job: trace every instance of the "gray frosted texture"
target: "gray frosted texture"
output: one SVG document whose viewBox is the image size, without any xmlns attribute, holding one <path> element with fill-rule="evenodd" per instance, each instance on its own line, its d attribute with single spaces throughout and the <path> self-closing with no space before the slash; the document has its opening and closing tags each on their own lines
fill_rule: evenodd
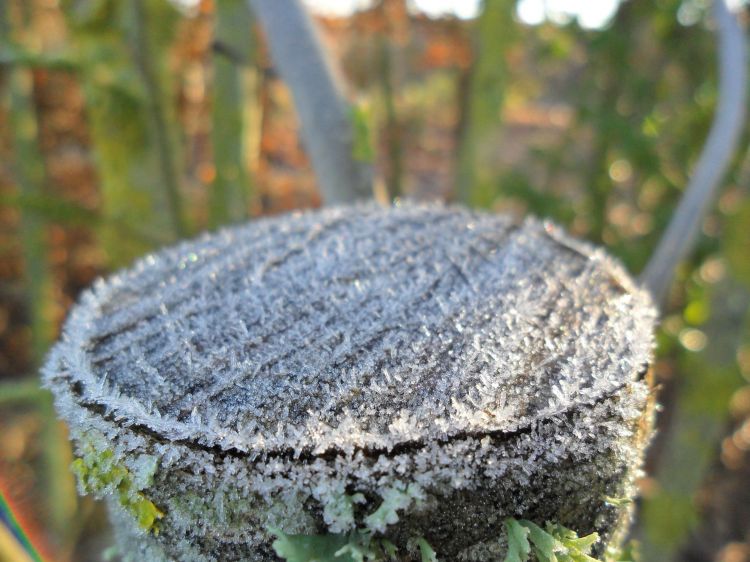
<svg viewBox="0 0 750 562">
<path fill-rule="evenodd" d="M 602 496 L 632 496 L 650 420 L 651 392 L 644 377 L 651 359 L 655 312 L 647 295 L 605 252 L 575 240 L 550 223 L 470 211 L 458 207 L 407 205 L 389 208 L 365 204 L 267 218 L 205 236 L 145 257 L 131 268 L 96 283 L 73 310 L 43 372 L 76 441 L 112 450 L 134 472 L 137 457 L 157 458 L 156 483 L 143 490 L 166 514 L 158 538 L 134 530 L 124 543 L 165 560 L 273 560 L 264 525 L 271 523 L 306 532 L 345 531 L 348 523 L 322 511 L 331 496 L 361 491 L 375 508 L 386 490 L 414 482 L 425 494 L 388 533 L 404 543 L 410 535 L 427 536 L 452 559 L 493 559 L 480 545 L 499 532 L 504 515 L 534 516 L 612 535 L 628 516 L 624 508 L 607 505 Z M 254 507 L 234 509 L 225 506 L 251 499 Z M 450 522 L 437 514 L 452 508 Z"/>
</svg>

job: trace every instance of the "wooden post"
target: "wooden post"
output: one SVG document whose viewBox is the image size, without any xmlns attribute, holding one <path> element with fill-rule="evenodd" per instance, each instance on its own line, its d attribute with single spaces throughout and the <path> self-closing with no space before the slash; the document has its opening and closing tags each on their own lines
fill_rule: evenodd
<svg viewBox="0 0 750 562">
<path fill-rule="evenodd" d="M 427 539 L 442 560 L 502 560 L 505 517 L 557 522 L 581 533 L 599 532 L 598 552 L 620 541 L 631 514 L 629 504 L 651 426 L 652 392 L 645 377 L 651 357 L 655 312 L 648 297 L 612 258 L 544 223 L 438 206 L 406 206 L 383 209 L 373 204 L 264 219 L 161 252 L 94 286 L 74 309 L 43 373 L 77 446 L 80 490 L 108 500 L 122 550 L 144 560 L 273 560 L 271 528 L 292 534 L 371 532 L 392 542 L 404 558 L 419 538 Z"/>
</svg>

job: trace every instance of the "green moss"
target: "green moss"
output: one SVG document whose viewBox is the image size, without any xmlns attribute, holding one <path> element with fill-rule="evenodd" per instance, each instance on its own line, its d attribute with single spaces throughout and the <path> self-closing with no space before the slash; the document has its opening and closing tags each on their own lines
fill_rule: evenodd
<svg viewBox="0 0 750 562">
<path fill-rule="evenodd" d="M 156 460 L 152 457 L 144 455 L 138 459 L 138 465 L 144 467 L 135 474 L 117 459 L 113 450 L 106 448 L 97 448 L 94 443 L 103 441 L 103 436 L 90 435 L 80 441 L 80 456 L 73 461 L 71 467 L 78 480 L 80 491 L 99 497 L 109 494 L 115 495 L 123 508 L 136 519 L 138 526 L 144 530 L 158 534 L 158 522 L 165 514 L 140 491 L 150 484 L 156 468 Z"/>
<path fill-rule="evenodd" d="M 416 541 L 420 551 L 421 562 L 438 562 L 436 554 L 429 543 L 423 538 L 420 538 Z"/>
</svg>

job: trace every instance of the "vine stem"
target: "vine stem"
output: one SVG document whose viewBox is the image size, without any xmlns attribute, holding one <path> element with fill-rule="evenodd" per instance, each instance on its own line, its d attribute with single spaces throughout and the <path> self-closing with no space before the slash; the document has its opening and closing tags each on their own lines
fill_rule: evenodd
<svg viewBox="0 0 750 562">
<path fill-rule="evenodd" d="M 744 32 L 737 18 L 729 9 L 725 0 L 713 0 L 713 12 L 717 25 L 719 77 L 719 99 L 713 123 L 693 174 L 671 221 L 640 278 L 641 283 L 650 291 L 657 303 L 664 302 L 677 267 L 690 253 L 701 228 L 702 220 L 712 202 L 737 148 L 745 117 L 747 98 L 748 63 L 747 58 L 747 43 Z"/>
</svg>

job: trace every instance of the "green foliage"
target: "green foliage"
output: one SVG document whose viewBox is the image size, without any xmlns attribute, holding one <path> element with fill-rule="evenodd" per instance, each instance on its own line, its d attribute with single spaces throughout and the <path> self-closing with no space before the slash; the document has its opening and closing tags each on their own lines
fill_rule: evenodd
<svg viewBox="0 0 750 562">
<path fill-rule="evenodd" d="M 361 493 L 351 495 L 347 494 L 339 494 L 325 504 L 324 509 L 324 520 L 330 523 L 333 528 L 348 529 L 354 526 L 354 504 L 365 503 L 365 498 Z"/>
<path fill-rule="evenodd" d="M 25 403 L 34 404 L 40 404 L 49 400 L 49 393 L 40 387 L 38 379 L 25 379 L 17 381 L 6 381 L 0 382 L 0 406 L 10 404 L 21 404 Z"/>
<path fill-rule="evenodd" d="M 151 245 L 158 245 L 168 242 L 159 232 L 149 232 L 114 217 L 105 216 L 101 213 L 87 208 L 52 194 L 18 193 L 10 196 L 0 195 L 0 206 L 6 205 L 16 207 L 37 219 L 70 227 L 109 228 L 120 236 L 140 241 L 144 244 Z"/>
<path fill-rule="evenodd" d="M 19 45 L 0 43 L 0 65 L 10 65 L 35 69 L 40 69 L 68 71 L 74 71 L 78 70 L 78 66 L 75 60 L 67 53 L 57 53 L 51 54 L 34 52 Z"/>
<path fill-rule="evenodd" d="M 699 521 L 699 509 L 695 499 L 696 493 L 715 460 L 717 444 L 726 430 L 726 416 L 731 397 L 744 383 L 736 362 L 736 349 L 748 338 L 750 291 L 737 280 L 727 278 L 718 285 L 706 287 L 692 279 L 686 283 L 685 292 L 688 305 L 682 317 L 675 315 L 670 320 L 677 335 L 662 334 L 665 349 L 671 349 L 675 371 L 681 374 L 679 391 L 680 401 L 672 408 L 671 433 L 664 445 L 659 473 L 659 487 L 644 500 L 641 512 L 642 526 L 641 540 L 645 560 L 669 559 L 673 551 L 686 541 Z M 678 337 L 694 326 L 712 338 L 704 350 L 687 350 Z M 706 312 L 687 314 L 692 304 L 697 302 Z M 684 325 L 688 320 L 705 320 L 703 325 Z M 725 245 L 730 245 L 732 240 L 728 238 L 723 241 Z"/>
<path fill-rule="evenodd" d="M 397 547 L 388 540 L 379 535 L 389 526 L 399 521 L 398 512 L 409 507 L 415 501 L 420 501 L 423 497 L 423 490 L 415 484 L 397 486 L 384 490 L 382 494 L 383 500 L 378 508 L 364 519 L 365 528 L 356 528 L 347 534 L 305 535 L 287 534 L 277 528 L 270 528 L 269 532 L 277 537 L 272 546 L 277 554 L 289 562 L 378 562 L 396 559 Z M 325 505 L 326 520 L 334 521 L 337 527 L 343 527 L 347 523 L 354 524 L 354 505 L 365 502 L 365 497 L 358 493 L 353 495 L 341 494 Z M 424 538 L 418 538 L 416 542 L 423 562 L 437 562 L 436 554 Z"/>
<path fill-rule="evenodd" d="M 308 535 L 289 535 L 277 528 L 268 529 L 276 538 L 272 545 L 276 553 L 288 562 L 378 562 L 396 559 L 396 547 L 385 539 L 375 537 L 371 530 L 355 530 L 348 534 Z M 558 524 L 548 522 L 543 528 L 530 521 L 508 518 L 504 521 L 508 546 L 504 562 L 526 562 L 533 559 L 539 562 L 600 562 L 590 555 L 591 549 L 600 539 L 596 532 L 580 538 L 576 532 Z M 422 562 L 439 562 L 436 553 L 424 538 L 418 538 L 416 542 Z M 622 554 L 609 550 L 604 562 L 626 561 Z"/>
<path fill-rule="evenodd" d="M 158 534 L 158 521 L 164 514 L 140 490 L 149 485 L 156 469 L 155 459 L 140 458 L 139 462 L 147 467 L 140 473 L 135 475 L 115 457 L 114 452 L 110 449 L 99 450 L 86 440 L 82 440 L 82 456 L 74 460 L 71 467 L 78 480 L 82 492 L 100 497 L 106 494 L 114 494 L 123 508 L 134 517 L 141 528 Z"/>
<path fill-rule="evenodd" d="M 349 536 L 335 534 L 311 536 L 307 535 L 288 535 L 279 529 L 271 528 L 270 532 L 277 537 L 272 546 L 277 555 L 289 562 L 324 562 L 338 558 L 343 562 L 352 562 L 352 558 L 348 556 L 338 557 L 337 553 L 349 543 Z"/>
<path fill-rule="evenodd" d="M 640 562 L 642 559 L 640 547 L 640 543 L 635 540 L 631 540 L 625 545 L 619 549 L 611 547 L 607 548 L 607 553 L 605 559 L 608 562 Z"/>
<path fill-rule="evenodd" d="M 363 162 L 373 162 L 375 155 L 372 139 L 372 127 L 371 123 L 372 119 L 371 115 L 366 105 L 362 104 L 355 104 L 350 107 L 350 111 L 349 115 L 354 137 L 353 140 L 352 155 L 354 159 Z"/>
<path fill-rule="evenodd" d="M 104 562 L 112 562 L 118 559 L 120 555 L 120 551 L 119 546 L 115 545 L 106 548 L 102 553 L 101 557 Z"/>
<path fill-rule="evenodd" d="M 482 150 L 496 133 L 500 124 L 509 73 L 508 52 L 517 36 L 517 25 L 513 16 L 515 0 L 486 0 L 474 34 L 476 57 L 465 102 L 465 120 L 458 150 L 457 177 L 456 183 L 459 198 L 463 203 L 474 206 L 490 206 L 496 195 L 492 174 L 491 163 L 486 156 L 494 153 Z"/>
<path fill-rule="evenodd" d="M 210 225 L 214 227 L 246 218 L 248 213 L 248 201 L 251 187 L 246 162 L 248 132 L 255 124 L 250 122 L 247 108 L 255 93 L 249 90 L 247 76 L 253 69 L 243 67 L 239 61 L 254 61 L 255 39 L 252 32 L 254 22 L 245 0 L 226 0 L 216 3 L 215 43 L 221 46 L 222 52 L 213 56 L 213 85 L 211 111 L 212 120 L 211 135 L 215 175 L 209 195 Z M 231 53 L 232 58 L 223 53 Z"/>
<path fill-rule="evenodd" d="M 734 214 L 729 217 L 726 231 L 724 235 L 725 239 L 724 245 L 727 258 L 733 273 L 739 281 L 743 282 L 746 286 L 750 287 L 750 259 L 748 259 L 748 248 L 750 248 L 750 214 L 750 201 L 745 201 L 739 209 Z"/>
<path fill-rule="evenodd" d="M 346 535 L 342 534 L 314 535 L 288 535 L 279 529 L 271 528 L 270 532 L 277 537 L 272 546 L 277 554 L 288 562 L 371 562 L 393 560 L 396 553 L 396 547 L 386 539 L 374 537 L 371 531 L 356 530 Z M 423 560 L 431 560 L 425 557 L 423 549 Z"/>
<path fill-rule="evenodd" d="M 507 518 L 504 523 L 506 530 L 508 546 L 505 562 L 522 562 L 527 561 L 531 551 L 531 547 L 529 543 L 528 537 L 530 530 L 514 518 Z"/>
<path fill-rule="evenodd" d="M 599 562 L 589 555 L 592 547 L 599 541 L 598 533 L 592 533 L 583 537 L 578 537 L 577 533 L 561 525 L 548 522 L 544 529 L 530 521 L 507 518 L 505 522 L 508 544 L 508 551 L 504 562 L 523 562 L 529 560 L 532 553 L 538 562 Z"/>
<path fill-rule="evenodd" d="M 403 146 L 402 138 L 403 134 L 403 127 L 400 121 L 395 88 L 396 78 L 393 71 L 393 46 L 387 36 L 379 37 L 377 49 L 378 70 L 384 114 L 383 130 L 382 134 L 387 147 L 388 158 L 389 164 L 385 173 L 385 178 L 390 198 L 394 199 L 402 196 L 404 167 Z M 385 10 L 385 3 L 379 6 Z"/>
<path fill-rule="evenodd" d="M 11 137 L 17 157 L 13 170 L 13 174 L 19 196 L 44 197 L 48 190 L 45 163 L 38 144 L 38 121 L 32 101 L 33 91 L 33 77 L 30 70 L 16 66 L 11 72 L 7 97 L 4 101 L 8 112 Z M 48 260 L 48 246 L 44 224 L 33 214 L 23 213 L 20 227 L 20 240 L 24 257 L 24 275 L 27 286 L 26 305 L 31 326 L 31 349 L 34 362 L 38 362 L 46 351 L 54 336 L 52 282 Z"/>
<path fill-rule="evenodd" d="M 365 524 L 368 529 L 378 532 L 383 532 L 387 526 L 396 523 L 399 519 L 397 512 L 410 506 L 413 501 L 421 499 L 422 495 L 421 489 L 416 484 L 411 484 L 404 489 L 396 488 L 390 488 L 382 493 L 383 501 L 376 511 L 369 515 L 365 519 Z"/>
<path fill-rule="evenodd" d="M 532 184 L 528 175 L 516 170 L 510 170 L 504 174 L 501 181 L 503 202 L 521 202 L 525 211 L 540 217 L 547 217 L 561 224 L 570 224 L 575 218 L 575 209 L 569 196 L 558 194 L 550 190 L 544 190 Z"/>
<path fill-rule="evenodd" d="M 423 538 L 419 538 L 417 542 L 420 552 L 421 558 L 421 562 L 438 562 L 438 560 L 435 552 L 427 541 Z"/>
<path fill-rule="evenodd" d="M 165 176 L 177 174 L 171 151 L 174 147 L 172 106 L 160 98 L 169 98 L 171 91 L 166 64 L 168 49 L 174 33 L 177 13 L 167 0 L 143 0 L 143 6 L 134 2 L 119 2 L 112 0 L 66 0 L 63 12 L 71 31 L 71 49 L 87 104 L 87 115 L 101 188 L 103 215 L 132 229 L 163 233 L 168 241 L 175 240 L 179 232 L 173 217 L 180 212 L 173 205 L 178 205 L 169 189 L 178 180 Z M 105 249 L 112 265 L 122 265 L 154 247 L 139 237 L 122 236 L 122 232 L 103 224 L 99 231 Z M 134 33 L 138 25 L 136 16 L 141 9 L 148 15 L 149 27 Z M 150 57 L 148 73 L 137 62 Z"/>
</svg>

